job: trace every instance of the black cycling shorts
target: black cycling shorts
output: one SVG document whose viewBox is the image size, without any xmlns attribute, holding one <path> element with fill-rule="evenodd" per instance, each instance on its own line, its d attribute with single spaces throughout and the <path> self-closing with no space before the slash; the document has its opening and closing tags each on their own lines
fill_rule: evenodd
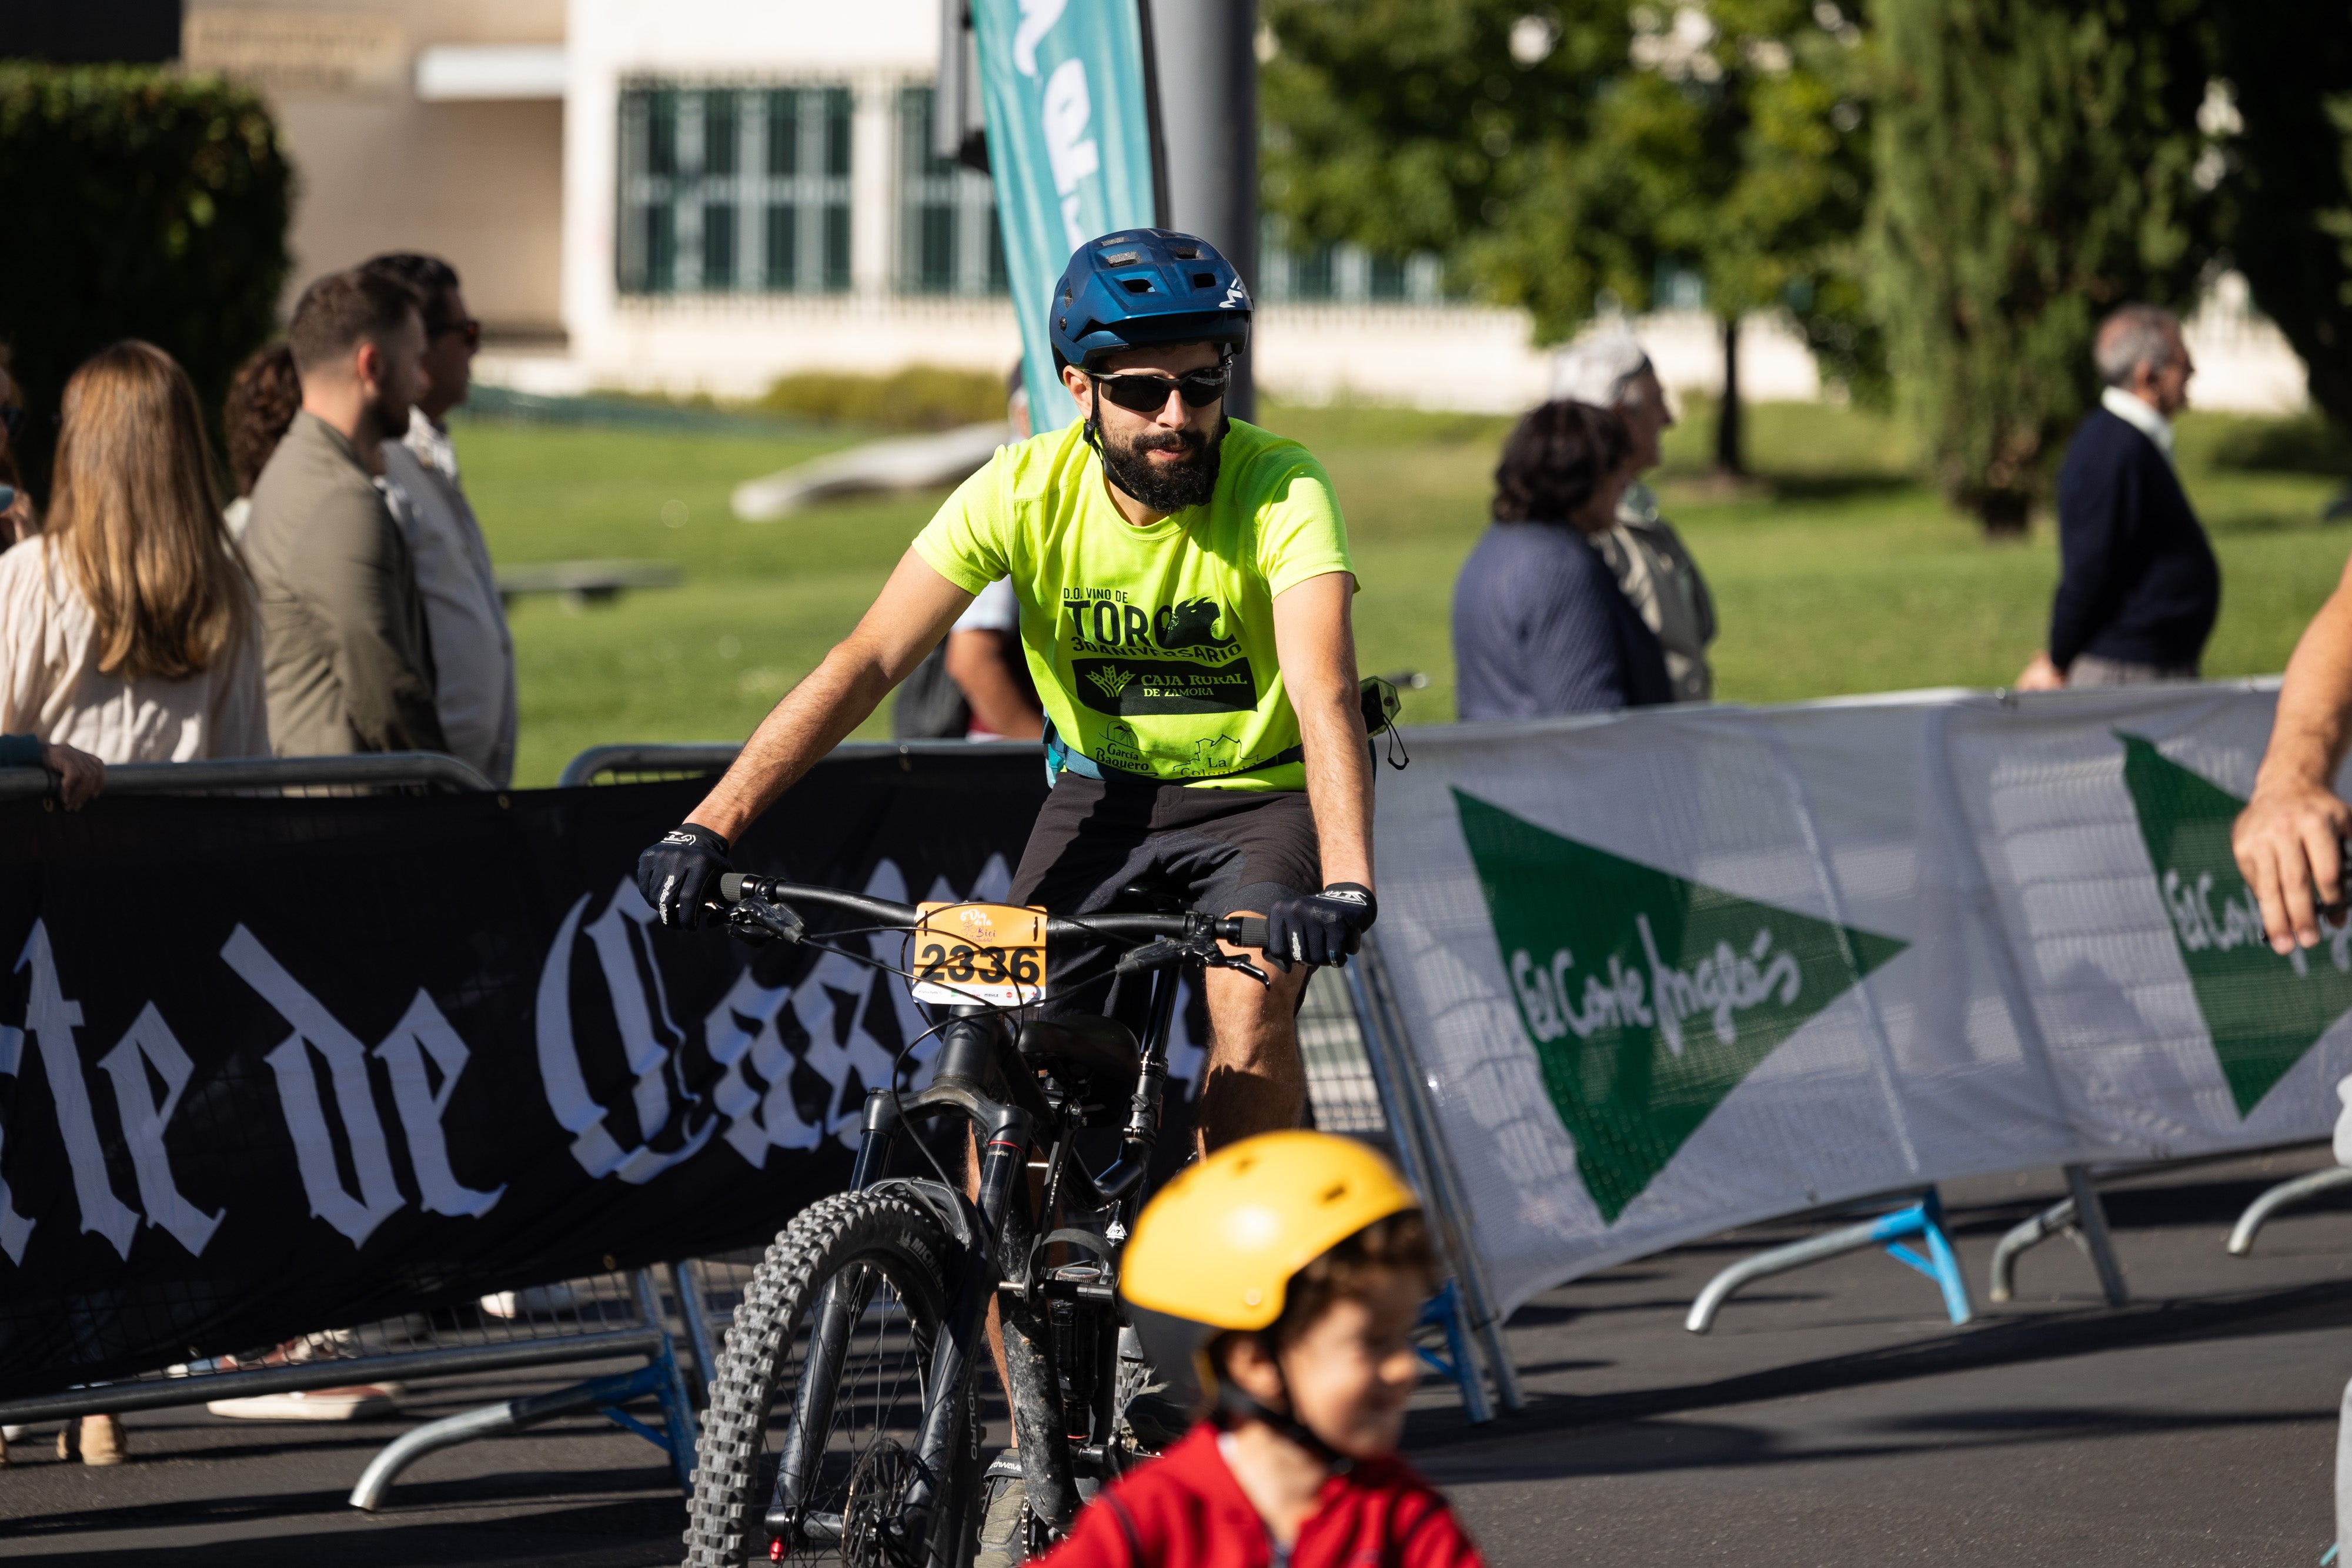
<svg viewBox="0 0 2352 1568">
<path fill-rule="evenodd" d="M 1319 848 L 1307 797 L 1301 791 L 1246 791 L 1086 778 L 1065 771 L 1041 811 L 1012 883 L 1008 902 L 1071 915 L 1100 912 L 1131 884 L 1142 883 L 1179 898 L 1186 908 L 1219 916 L 1243 911 L 1264 913 L 1277 897 L 1315 893 L 1321 887 Z"/>
</svg>

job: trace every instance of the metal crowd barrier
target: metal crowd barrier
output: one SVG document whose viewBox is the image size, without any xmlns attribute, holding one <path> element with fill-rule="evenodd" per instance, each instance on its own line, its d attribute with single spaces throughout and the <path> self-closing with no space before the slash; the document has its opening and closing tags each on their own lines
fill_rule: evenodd
<svg viewBox="0 0 2352 1568">
<path fill-rule="evenodd" d="M 696 1432 L 691 1392 L 661 1309 L 660 1294 L 650 1270 L 487 1295 L 477 1302 L 311 1333 L 280 1344 L 174 1365 L 154 1373 L 0 1404 L 0 1422 L 13 1426 L 323 1390 L 634 1357 L 646 1360 L 640 1370 L 430 1423 L 397 1439 L 372 1462 L 352 1497 L 353 1506 L 373 1510 L 402 1469 L 423 1455 L 480 1436 L 593 1407 L 663 1448 L 682 1488 L 689 1483 Z M 689 1289 L 679 1291 L 685 1329 L 698 1356 L 708 1353 Z M 664 1425 L 655 1429 L 625 1415 L 621 1406 L 648 1399 L 658 1402 Z M 698 1359 L 694 1371 L 702 1375 L 709 1364 Z"/>
<path fill-rule="evenodd" d="M 1468 1354 L 1467 1343 L 1474 1338 L 1483 1350 L 1500 1407 L 1514 1414 L 1525 1407 L 1517 1373 L 1502 1332 L 1503 1316 L 1475 1246 L 1466 1197 L 1433 1113 L 1422 1090 L 1428 1083 L 1389 980 L 1376 932 L 1365 936 L 1360 954 L 1339 974 L 1347 987 L 1360 1048 L 1383 1116 L 1391 1121 L 1391 1145 L 1408 1181 L 1424 1197 L 1453 1279 L 1423 1323 L 1441 1320 L 1452 1353 L 1451 1365 L 1441 1364 L 1460 1389 L 1468 1420 L 1483 1423 L 1490 1413 L 1483 1385 Z"/>
<path fill-rule="evenodd" d="M 2129 1300 L 2126 1286 L 2113 1248 L 2096 1182 L 2159 1171 L 2176 1171 L 2311 1146 L 2307 1141 L 2260 1149 L 2235 1150 L 2184 1159 L 2089 1167 L 2063 1166 L 2070 1195 L 2013 1227 L 1997 1244 L 1990 1269 L 1990 1297 L 1996 1302 L 2013 1299 L 2015 1262 L 2023 1252 L 2055 1235 L 2069 1235 L 2083 1246 L 2097 1274 L 2105 1296 L 2111 1305 L 2121 1306 Z M 2239 1217 L 2225 1245 L 2231 1256 L 2247 1257 L 2261 1228 L 2281 1210 L 2352 1183 L 2352 1169 L 2330 1166 L 2278 1183 L 2259 1195 Z"/>
<path fill-rule="evenodd" d="M 667 1266 L 668 1306 L 650 1269 L 494 1293 L 471 1305 L 309 1334 L 295 1342 L 171 1367 L 153 1374 L 0 1404 L 0 1421 L 15 1425 L 338 1387 L 644 1356 L 640 1370 L 468 1411 L 414 1428 L 376 1455 L 350 1497 L 353 1507 L 374 1510 L 404 1469 L 432 1451 L 593 1408 L 665 1449 L 682 1488 L 690 1486 L 697 1404 L 760 1249 Z M 1420 1325 L 1444 1338 L 1444 1353 L 1423 1346 L 1424 1362 L 1457 1386 L 1472 1422 L 1490 1419 L 1490 1407 L 1468 1347 L 1478 1335 L 1505 1409 L 1521 1408 L 1520 1395 L 1435 1124 L 1413 1092 L 1421 1080 L 1372 947 L 1345 971 L 1318 971 L 1300 1010 L 1300 1040 L 1316 1125 L 1381 1145 L 1429 1199 L 1454 1273 Z M 110 766 L 107 795 L 323 794 L 495 790 L 496 785 L 463 762 L 439 754 L 375 754 Z M 737 743 L 601 746 L 580 753 L 562 772 L 560 786 L 717 774 L 735 759 Z M 849 758 L 1037 754 L 1035 742 L 846 742 L 833 755 Z M 51 796 L 56 780 L 42 768 L 0 769 L 0 800 Z M 658 1430 L 630 1417 L 621 1406 L 647 1398 L 660 1403 L 664 1426 Z"/>
<path fill-rule="evenodd" d="M 283 1343 L 173 1366 L 157 1373 L 0 1404 L 0 1422 L 17 1425 L 426 1378 L 643 1356 L 641 1370 L 431 1423 L 409 1432 L 377 1457 L 352 1494 L 353 1505 L 373 1510 L 404 1468 L 425 1454 L 478 1437 L 593 1407 L 663 1448 L 682 1488 L 691 1473 L 695 1436 L 693 1399 L 649 1270 L 486 1295 L 478 1302 L 357 1326 L 330 1328 Z M 109 766 L 106 795 L 336 795 L 494 791 L 493 783 L 459 759 L 439 754 L 401 753 Z M 706 1288 L 689 1266 L 673 1265 L 669 1273 L 695 1375 L 708 1376 L 712 1342 L 700 1303 Z M 0 800 L 48 797 L 56 781 L 44 768 L 0 768 Z M 628 1416 L 622 1406 L 651 1398 L 662 1408 L 658 1430 Z"/>
<path fill-rule="evenodd" d="M 575 756 L 559 776 L 559 788 L 703 776 L 723 772 L 741 751 L 740 742 L 690 742 L 606 745 L 590 747 Z M 844 741 L 828 757 L 846 759 L 890 757 L 999 755 L 1040 755 L 1039 742 L 1017 740 L 977 741 L 929 739 L 905 741 Z"/>
<path fill-rule="evenodd" d="M 2227 1250 L 2234 1257 L 2250 1256 L 2255 1238 L 2263 1227 L 2279 1211 L 2339 1187 L 2352 1185 L 2352 1168 L 2334 1165 L 2278 1184 L 2258 1196 L 2238 1219 L 2228 1240 Z"/>
<path fill-rule="evenodd" d="M 456 758 L 436 753 L 382 753 L 310 758 L 230 758 L 174 763 L 109 764 L 103 793 L 107 796 L 296 792 L 306 794 L 350 794 L 433 791 L 490 792 L 497 787 L 478 771 Z M 42 768 L 0 768 L 0 800 L 47 797 L 56 793 L 57 779 Z"/>
<path fill-rule="evenodd" d="M 1711 1279 L 1691 1307 L 1685 1324 L 1687 1333 L 1706 1333 L 1725 1301 L 1739 1289 L 1755 1281 L 1875 1246 L 1938 1285 L 1949 1322 L 1959 1327 L 1973 1320 L 1973 1308 L 1943 1220 L 1938 1189 L 1930 1186 L 1906 1206 L 1855 1223 L 1765 1250 L 1726 1268 Z M 1827 1212 L 1833 1214 L 1876 1207 L 1886 1200 L 1880 1198 L 1837 1206 Z M 1926 1256 L 1901 1243 L 1915 1237 L 1926 1242 Z"/>
<path fill-rule="evenodd" d="M 1997 1303 L 2013 1300 L 2015 1260 L 2025 1250 L 2057 1234 L 2070 1235 L 2081 1244 L 2090 1259 L 2108 1304 L 2119 1308 L 2128 1301 L 2128 1291 L 2106 1223 L 2104 1206 L 2094 1181 L 2094 1173 L 2083 1166 L 2072 1165 L 2063 1167 L 2070 1196 L 2033 1215 L 2004 1234 L 1997 1244 L 1990 1267 L 1990 1298 Z M 2119 1173 L 2104 1169 L 2101 1176 Z"/>
</svg>

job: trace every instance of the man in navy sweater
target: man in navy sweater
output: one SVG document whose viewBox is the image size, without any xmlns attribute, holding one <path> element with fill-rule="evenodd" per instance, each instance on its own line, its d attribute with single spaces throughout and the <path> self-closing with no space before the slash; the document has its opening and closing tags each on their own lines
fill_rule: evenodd
<svg viewBox="0 0 2352 1568">
<path fill-rule="evenodd" d="M 2101 406 L 2081 426 L 2070 445 L 2057 483 L 2063 570 L 2053 609 L 2049 647 L 2037 654 L 2015 684 L 2021 691 L 2193 679 L 2220 605 L 2219 565 L 2173 469 L 2171 418 L 2187 405 L 2187 382 L 2195 371 L 2176 315 L 2153 307 L 2129 304 L 2110 314 L 2099 329 L 2094 352 L 2105 387 Z"/>
</svg>

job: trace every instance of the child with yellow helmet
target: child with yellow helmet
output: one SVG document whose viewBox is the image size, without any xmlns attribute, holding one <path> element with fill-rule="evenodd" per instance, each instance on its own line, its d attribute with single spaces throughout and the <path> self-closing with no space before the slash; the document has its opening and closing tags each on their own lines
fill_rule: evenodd
<svg viewBox="0 0 2352 1568">
<path fill-rule="evenodd" d="M 1104 1490 L 1045 1562 L 1055 1568 L 1465 1568 L 1483 1560 L 1442 1496 L 1394 1455 L 1419 1368 L 1410 1335 L 1438 1272 L 1417 1199 L 1380 1155 L 1350 1140 L 1315 1132 L 1278 1132 L 1230 1145 L 1174 1177 L 1140 1215 L 1122 1262 L 1121 1294 L 1156 1365 L 1172 1378 L 1188 1366 L 1199 1375 L 1210 1416 L 1163 1454 Z"/>
</svg>

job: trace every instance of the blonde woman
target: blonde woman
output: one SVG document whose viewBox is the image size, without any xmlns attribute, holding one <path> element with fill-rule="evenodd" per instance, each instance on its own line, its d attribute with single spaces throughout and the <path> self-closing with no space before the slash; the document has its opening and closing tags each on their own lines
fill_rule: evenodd
<svg viewBox="0 0 2352 1568">
<path fill-rule="evenodd" d="M 145 342 L 124 341 L 99 352 L 75 373 L 66 389 L 53 490 L 42 532 L 0 555 L 0 732 L 29 732 L 48 745 L 76 747 L 110 764 L 269 755 L 256 590 L 222 519 L 209 448 L 191 382 L 167 353 Z"/>
</svg>

